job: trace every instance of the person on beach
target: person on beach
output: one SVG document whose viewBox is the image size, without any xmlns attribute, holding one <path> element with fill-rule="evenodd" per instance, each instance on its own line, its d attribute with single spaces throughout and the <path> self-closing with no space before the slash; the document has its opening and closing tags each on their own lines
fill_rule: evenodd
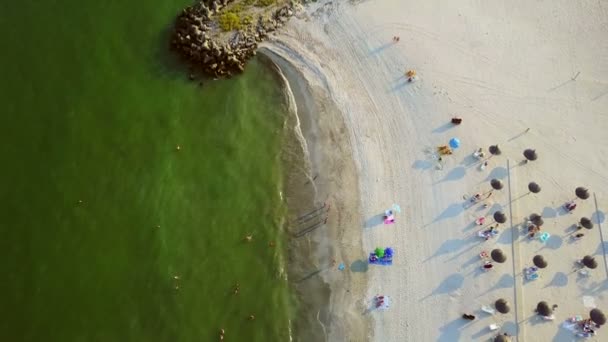
<svg viewBox="0 0 608 342">
<path fill-rule="evenodd" d="M 577 240 L 581 239 L 584 235 L 583 233 L 579 233 L 575 235 L 572 237 L 576 240 Z"/>
</svg>

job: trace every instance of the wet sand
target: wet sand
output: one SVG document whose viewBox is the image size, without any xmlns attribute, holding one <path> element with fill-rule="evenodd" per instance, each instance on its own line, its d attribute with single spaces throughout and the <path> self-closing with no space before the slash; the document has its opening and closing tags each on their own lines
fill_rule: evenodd
<svg viewBox="0 0 608 342">
<path fill-rule="evenodd" d="M 370 325 L 363 313 L 365 309 L 364 297 L 367 286 L 366 263 L 358 259 L 364 255 L 359 227 L 360 207 L 357 175 L 348 134 L 340 112 L 322 89 L 311 86 L 299 72 L 283 58 L 269 50 L 263 48 L 260 52 L 270 57 L 280 69 L 286 81 L 286 93 L 290 100 L 293 115 L 287 120 L 286 127 L 295 138 L 284 151 L 285 165 L 293 165 L 285 180 L 287 192 L 286 197 L 291 219 L 287 227 L 290 235 L 290 280 L 297 292 L 301 305 L 298 323 L 294 321 L 295 337 L 301 341 L 336 340 L 361 341 L 368 339 Z M 337 269 L 342 262 L 346 270 Z"/>
</svg>

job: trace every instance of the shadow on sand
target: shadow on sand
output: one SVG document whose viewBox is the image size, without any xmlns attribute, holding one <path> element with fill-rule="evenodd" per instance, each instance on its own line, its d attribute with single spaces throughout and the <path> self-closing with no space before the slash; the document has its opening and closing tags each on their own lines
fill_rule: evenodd
<svg viewBox="0 0 608 342">
<path fill-rule="evenodd" d="M 568 282 L 568 275 L 562 272 L 556 272 L 551 281 L 546 285 L 545 284 L 545 288 L 550 287 L 562 287 L 567 286 Z"/>
<path fill-rule="evenodd" d="M 462 179 L 465 176 L 466 172 L 466 168 L 462 166 L 457 166 L 448 173 L 444 178 L 434 184 L 436 184 L 448 181 L 454 181 Z"/>
<path fill-rule="evenodd" d="M 507 177 L 508 171 L 505 167 L 496 167 L 489 173 L 484 182 L 486 182 L 492 179 L 503 179 Z"/>
<path fill-rule="evenodd" d="M 436 295 L 447 294 L 455 291 L 461 288 L 464 282 L 464 276 L 459 273 L 453 273 L 442 281 L 437 288 L 433 290 L 430 294 L 420 300 L 422 301 L 428 298 Z"/>
<path fill-rule="evenodd" d="M 461 329 L 470 322 L 460 318 L 458 318 L 438 328 L 441 333 L 437 341 L 440 342 L 451 342 L 460 340 L 461 333 Z"/>
<path fill-rule="evenodd" d="M 412 168 L 420 170 L 427 170 L 432 168 L 433 167 L 433 163 L 429 161 L 425 160 L 417 160 L 412 164 Z"/>
<path fill-rule="evenodd" d="M 352 272 L 367 272 L 369 268 L 369 266 L 367 260 L 360 259 L 358 260 L 357 260 L 351 264 L 350 268 Z"/>
<path fill-rule="evenodd" d="M 376 215 L 371 217 L 367 219 L 365 223 L 364 228 L 371 228 L 375 227 L 384 223 L 384 214 L 378 214 Z"/>
<path fill-rule="evenodd" d="M 448 122 L 432 130 L 432 133 L 442 133 L 447 131 L 455 127 L 455 125 L 450 122 Z"/>
<path fill-rule="evenodd" d="M 464 212 L 464 208 L 462 203 L 453 203 L 447 208 L 437 217 L 434 219 L 433 223 L 449 218 L 452 218 L 458 216 Z"/>
</svg>

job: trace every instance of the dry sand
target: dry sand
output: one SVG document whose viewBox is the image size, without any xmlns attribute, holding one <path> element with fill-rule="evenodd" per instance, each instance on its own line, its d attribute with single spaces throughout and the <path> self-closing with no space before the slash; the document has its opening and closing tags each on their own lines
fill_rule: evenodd
<svg viewBox="0 0 608 342">
<path fill-rule="evenodd" d="M 606 1 L 458 1 L 371 0 L 360 2 L 320 2 L 305 10 L 265 46 L 294 65 L 314 89 L 323 89 L 341 111 L 358 176 L 361 212 L 343 238 L 354 241 L 363 238 L 362 260 L 375 246 L 390 246 L 397 250 L 393 267 L 371 266 L 366 273 L 369 279 L 366 297 L 354 298 L 332 296 L 331 314 L 335 317 L 369 317 L 374 324 L 367 337 L 340 327 L 347 341 L 476 341 L 493 337 L 487 326 L 495 322 L 519 341 L 572 341 L 575 336 L 561 325 L 568 316 L 587 313 L 593 304 L 608 313 L 608 271 L 599 227 L 586 231 L 583 240 L 572 243 L 570 226 L 586 215 L 605 226 L 608 149 L 608 14 Z M 496 239 L 485 242 L 477 237 L 473 220 L 479 215 L 489 215 L 502 209 L 509 219 Z M 545 244 L 519 235 L 519 224 L 532 212 L 542 213 L 551 238 Z M 490 208 L 463 208 L 463 197 L 488 190 L 491 178 L 502 179 L 506 188 L 493 194 Z M 444 160 L 443 170 L 437 170 L 429 152 L 453 137 L 460 137 L 463 146 Z M 479 252 L 500 247 L 507 255 L 507 262 L 486 273 L 480 272 Z M 474 149 L 498 143 L 504 154 L 490 159 L 488 167 L 481 172 L 470 155 Z M 573 215 L 563 213 L 558 207 L 574 196 L 574 187 L 584 185 L 597 195 L 597 209 L 594 197 L 580 202 Z M 543 254 L 550 264 L 536 281 L 524 282 L 521 272 L 535 254 Z M 600 266 L 586 278 L 572 272 L 574 261 L 586 254 L 595 255 Z M 554 322 L 539 322 L 532 311 L 541 299 L 559 305 Z M 478 310 L 502 297 L 511 302 L 510 314 L 489 316 Z M 378 216 L 394 202 L 403 209 L 395 225 L 383 226 Z M 386 311 L 366 310 L 372 297 L 379 293 L 392 297 L 392 307 Z M 520 166 L 523 149 L 536 148 L 539 160 Z M 419 80 L 409 84 L 402 75 L 409 68 L 418 70 Z M 543 187 L 540 194 L 526 195 L 529 181 L 536 181 Z M 475 313 L 479 319 L 469 323 L 459 318 L 463 312 Z M 334 286 L 349 286 L 354 274 L 334 281 Z M 448 121 L 454 114 L 465 119 L 462 125 L 454 127 Z M 606 339 L 608 331 L 603 328 L 594 340 Z M 392 43 L 392 36 L 400 36 L 399 43 Z M 335 248 L 345 248 L 337 240 Z M 340 182 L 339 177 L 328 182 Z"/>
</svg>

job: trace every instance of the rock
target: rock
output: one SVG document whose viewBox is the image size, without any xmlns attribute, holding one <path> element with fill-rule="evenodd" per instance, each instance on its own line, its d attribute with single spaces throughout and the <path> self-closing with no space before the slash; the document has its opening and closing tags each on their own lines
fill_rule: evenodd
<svg viewBox="0 0 608 342">
<path fill-rule="evenodd" d="M 268 38 L 268 34 L 283 26 L 294 13 L 297 6 L 292 0 L 289 5 L 276 8 L 269 13 L 262 11 L 262 15 L 258 15 L 257 21 L 231 35 L 219 32 L 216 14 L 235 0 L 196 0 L 195 4 L 186 8 L 177 16 L 172 37 L 170 38 L 171 47 L 193 66 L 193 71 L 189 73 L 190 80 L 195 78 L 195 70 L 214 77 L 229 77 L 243 71 L 248 60 L 256 55 L 257 44 Z M 263 15 L 272 18 L 264 19 Z"/>
</svg>

